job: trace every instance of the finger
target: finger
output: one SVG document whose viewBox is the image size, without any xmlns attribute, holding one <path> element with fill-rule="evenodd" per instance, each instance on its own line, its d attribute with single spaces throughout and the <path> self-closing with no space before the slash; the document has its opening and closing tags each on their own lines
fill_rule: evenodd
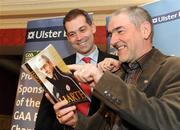
<svg viewBox="0 0 180 130">
<path fill-rule="evenodd" d="M 107 64 L 109 63 L 104 63 L 102 67 L 102 69 L 104 72 L 111 69 L 109 65 Z"/>
<path fill-rule="evenodd" d="M 85 83 L 86 81 L 87 80 L 83 79 L 83 74 L 84 72 L 80 70 L 78 70 L 74 72 L 74 75 L 78 81 Z"/>
<path fill-rule="evenodd" d="M 117 60 L 113 60 L 111 64 L 117 68 L 121 67 L 120 66 L 120 62 Z"/>
<path fill-rule="evenodd" d="M 63 116 L 59 119 L 60 122 L 67 125 L 68 123 L 67 122 L 71 121 L 71 119 L 72 121 L 75 116 L 74 114 L 76 114 L 72 111 L 70 111 L 70 112 Z"/>
<path fill-rule="evenodd" d="M 98 69 L 102 70 L 103 71 L 107 70 L 104 68 L 104 64 L 105 64 L 103 61 L 97 64 Z"/>
<path fill-rule="evenodd" d="M 54 111 L 56 112 L 57 118 L 61 118 L 62 117 L 68 113 L 72 111 L 75 111 L 76 109 L 76 107 L 74 106 L 70 106 L 72 107 L 69 107 L 61 109 Z"/>
<path fill-rule="evenodd" d="M 120 68 L 114 67 L 111 72 L 114 72 L 118 70 Z"/>
<path fill-rule="evenodd" d="M 85 69 L 81 69 L 79 72 L 79 70 L 75 72 L 74 73 L 75 77 L 81 82 L 86 83 L 91 82 L 93 79 L 92 75 L 91 77 L 91 72 L 89 70 Z"/>
<path fill-rule="evenodd" d="M 62 116 L 58 111 L 56 114 L 57 119 L 60 119 Z"/>
<path fill-rule="evenodd" d="M 105 64 L 104 67 L 105 69 L 110 70 L 114 67 L 112 66 L 109 62 Z"/>
<path fill-rule="evenodd" d="M 76 109 L 76 107 L 75 106 L 71 106 L 66 108 L 65 108 L 58 111 L 58 114 L 59 112 L 61 116 L 62 115 L 63 116 L 72 111 L 75 111 Z"/>
<path fill-rule="evenodd" d="M 90 83 L 89 84 L 90 87 L 95 87 L 96 83 L 95 85 L 95 82 L 92 82 Z"/>
<path fill-rule="evenodd" d="M 72 71 L 76 71 L 82 69 L 82 65 L 76 64 L 71 64 L 73 65 L 68 65 L 68 68 Z"/>
<path fill-rule="evenodd" d="M 77 121 L 77 117 L 75 113 L 71 113 L 74 114 L 70 117 L 68 121 L 67 120 L 65 124 L 69 126 L 72 126 L 74 128 L 76 125 Z"/>
<path fill-rule="evenodd" d="M 65 109 L 61 109 L 57 111 L 56 110 L 56 115 L 57 119 L 60 119 L 65 117 L 63 116 L 67 117 L 66 116 L 69 112 L 77 110 L 76 109 L 76 107 L 74 106 L 70 106 L 72 107 L 63 108 Z"/>
<path fill-rule="evenodd" d="M 55 104 L 54 104 L 53 108 L 54 107 L 55 112 L 59 112 L 57 111 L 69 103 L 68 102 L 67 100 L 62 100 L 64 101 L 60 101 Z"/>
<path fill-rule="evenodd" d="M 55 104 L 54 100 L 52 99 L 48 93 L 45 93 L 45 97 L 53 104 Z"/>
</svg>

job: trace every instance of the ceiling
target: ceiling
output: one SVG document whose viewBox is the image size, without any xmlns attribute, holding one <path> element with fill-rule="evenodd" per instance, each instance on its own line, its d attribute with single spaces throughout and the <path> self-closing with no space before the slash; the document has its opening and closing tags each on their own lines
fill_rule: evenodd
<svg viewBox="0 0 180 130">
<path fill-rule="evenodd" d="M 63 15 L 71 9 L 76 8 L 80 8 L 84 9 L 89 12 L 93 12 L 95 15 L 94 14 L 94 19 L 97 25 L 105 25 L 105 16 L 106 16 L 116 9 L 129 5 L 140 5 L 145 4 L 156 1 L 158 0 L 0 0 L 0 28 L 25 28 L 26 26 L 27 21 L 34 19 L 45 18 L 50 17 L 54 17 Z"/>
<path fill-rule="evenodd" d="M 141 5 L 157 1 L 158 0 L 0 0 L 0 29 L 4 29 L 11 28 L 9 29 L 18 28 L 26 28 L 27 22 L 33 19 L 39 19 L 43 18 L 61 16 L 63 15 L 71 9 L 76 8 L 80 8 L 85 10 L 89 12 L 93 12 L 94 13 L 93 17 L 96 24 L 97 25 L 105 25 L 105 17 L 109 14 L 116 9 L 129 5 Z M 0 67 L 4 67 L 14 71 L 14 72 L 19 73 L 19 68 L 18 66 L 21 64 L 16 61 L 21 61 L 21 57 L 16 58 L 20 60 L 17 60 L 13 61 L 12 58 L 7 58 L 7 56 L 3 57 L 0 57 Z M 22 50 L 22 46 L 19 50 L 16 46 L 16 49 L 13 48 L 13 51 L 16 50 L 16 53 L 21 51 Z M 0 51 L 4 50 L 5 51 L 7 51 L 7 48 L 5 49 L 0 46 Z M 12 54 L 12 50 L 10 50 L 11 52 Z"/>
</svg>

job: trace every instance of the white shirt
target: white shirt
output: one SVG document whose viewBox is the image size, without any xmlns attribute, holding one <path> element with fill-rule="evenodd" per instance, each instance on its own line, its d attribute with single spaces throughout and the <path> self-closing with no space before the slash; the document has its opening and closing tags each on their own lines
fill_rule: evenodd
<svg viewBox="0 0 180 130">
<path fill-rule="evenodd" d="M 97 64 L 98 60 L 99 51 L 98 50 L 97 45 L 96 48 L 90 55 L 86 56 L 83 55 L 79 53 L 76 53 L 76 64 L 85 64 L 85 63 L 82 59 L 85 57 L 90 57 L 91 59 L 91 64 Z M 91 91 L 92 93 L 93 89 L 91 86 Z"/>
<path fill-rule="evenodd" d="M 98 50 L 97 45 L 96 48 L 90 55 L 86 56 L 83 55 L 79 53 L 76 53 L 76 64 L 84 64 L 84 61 L 81 59 L 85 57 L 90 57 L 91 59 L 91 64 L 97 64 L 98 60 L 99 51 Z"/>
</svg>

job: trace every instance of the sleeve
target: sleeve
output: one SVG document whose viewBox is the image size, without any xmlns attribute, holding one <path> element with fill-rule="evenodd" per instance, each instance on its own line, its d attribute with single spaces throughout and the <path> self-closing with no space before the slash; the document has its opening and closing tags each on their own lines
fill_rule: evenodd
<svg viewBox="0 0 180 130">
<path fill-rule="evenodd" d="M 167 72 L 168 69 L 165 67 L 164 69 L 166 73 L 159 81 L 157 85 L 157 92 L 156 96 L 150 97 L 146 96 L 145 92 L 140 91 L 134 86 L 126 85 L 120 77 L 109 72 L 105 72 L 105 73 L 98 83 L 94 90 L 94 95 L 100 99 L 103 102 L 110 108 L 118 114 L 121 118 L 125 120 L 129 123 L 140 129 L 157 129 L 170 130 L 168 129 L 178 130 L 180 127 L 180 117 L 179 119 L 180 111 L 180 74 L 179 72 L 180 68 L 176 64 L 174 71 L 173 68 L 175 67 L 168 68 L 171 69 Z"/>
<path fill-rule="evenodd" d="M 78 113 L 78 120 L 77 125 L 75 129 L 76 130 L 108 130 L 112 129 L 109 123 L 102 115 L 106 115 L 105 114 L 107 110 L 106 106 L 105 108 L 103 103 L 102 105 L 101 103 L 101 105 L 97 112 L 95 113 L 91 116 L 85 116 L 81 113 Z"/>
<path fill-rule="evenodd" d="M 75 130 L 86 130 L 87 127 L 88 117 L 83 115 L 83 114 L 79 112 L 77 113 L 78 115 L 78 120 L 77 124 L 75 128 Z"/>
</svg>

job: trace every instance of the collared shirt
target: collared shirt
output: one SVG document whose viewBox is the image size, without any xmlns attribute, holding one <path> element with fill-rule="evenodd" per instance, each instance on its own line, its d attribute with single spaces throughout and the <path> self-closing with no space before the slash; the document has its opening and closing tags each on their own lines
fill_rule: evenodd
<svg viewBox="0 0 180 130">
<path fill-rule="evenodd" d="M 84 61 L 82 59 L 85 57 L 90 57 L 91 59 L 91 64 L 97 64 L 98 62 L 98 58 L 99 52 L 97 47 L 97 45 L 95 49 L 90 55 L 86 56 L 88 55 L 85 56 L 79 53 L 76 53 L 76 64 L 84 64 Z M 92 93 L 93 89 L 91 86 L 91 91 Z"/>
<path fill-rule="evenodd" d="M 125 76 L 124 80 L 127 84 L 131 84 L 136 85 L 137 81 L 141 74 L 143 70 L 142 70 L 144 63 L 145 65 L 146 60 L 148 60 L 150 55 L 153 53 L 154 49 L 153 47 L 149 52 L 148 52 L 132 63 L 131 64 L 129 63 L 122 63 L 122 68 L 125 72 Z M 119 121 L 115 121 L 114 125 L 113 126 L 112 130 L 121 130 L 121 124 L 120 126 Z M 120 120 L 120 117 L 118 116 L 115 118 L 118 120 Z"/>
<path fill-rule="evenodd" d="M 125 73 L 125 77 L 124 81 L 129 84 L 133 84 L 136 85 L 137 81 L 141 74 L 143 70 L 142 71 L 142 67 L 145 63 L 147 59 L 148 61 L 149 56 L 153 51 L 154 49 L 153 48 L 148 52 L 132 63 L 131 64 L 129 63 L 123 63 L 122 66 L 123 70 L 124 68 Z"/>
<path fill-rule="evenodd" d="M 98 50 L 97 45 L 96 48 L 90 55 L 86 56 L 83 55 L 79 53 L 76 53 L 76 64 L 84 64 L 84 61 L 81 59 L 85 57 L 90 57 L 91 59 L 91 64 L 97 64 L 98 60 L 99 51 Z"/>
</svg>

